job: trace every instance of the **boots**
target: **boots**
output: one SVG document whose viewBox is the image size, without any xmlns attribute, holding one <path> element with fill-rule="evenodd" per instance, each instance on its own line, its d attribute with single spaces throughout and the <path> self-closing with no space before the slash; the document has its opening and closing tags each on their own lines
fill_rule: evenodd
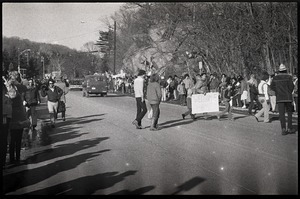
<svg viewBox="0 0 300 199">
<path fill-rule="evenodd" d="M 159 128 L 157 122 L 158 124 L 158 118 L 154 118 L 154 116 L 151 121 L 150 131 L 156 131 L 161 129 Z"/>
</svg>

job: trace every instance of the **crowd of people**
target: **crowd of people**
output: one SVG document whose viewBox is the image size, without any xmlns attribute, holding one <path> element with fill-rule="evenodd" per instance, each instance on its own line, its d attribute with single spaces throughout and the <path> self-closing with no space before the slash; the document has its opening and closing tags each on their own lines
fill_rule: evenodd
<svg viewBox="0 0 300 199">
<path fill-rule="evenodd" d="M 159 130 L 157 123 L 160 114 L 159 105 L 161 102 L 173 100 L 178 102 L 183 106 L 187 106 L 187 111 L 181 115 L 183 119 L 189 114 L 194 121 L 196 118 L 192 111 L 191 96 L 194 94 L 205 94 L 209 92 L 218 92 L 219 96 L 219 103 L 225 105 L 225 110 L 216 115 L 219 120 L 224 114 L 228 113 L 228 119 L 233 121 L 232 111 L 232 107 L 239 107 L 248 111 L 248 114 L 253 116 L 259 123 L 263 115 L 263 122 L 270 123 L 269 111 L 279 112 L 282 130 L 282 136 L 296 131 L 292 127 L 292 112 L 298 113 L 298 78 L 296 74 L 293 77 L 287 73 L 285 65 L 281 64 L 278 70 L 275 74 L 269 74 L 265 71 L 257 78 L 255 74 L 251 74 L 249 79 L 240 75 L 236 77 L 223 74 L 219 78 L 217 73 L 208 74 L 204 72 L 200 74 L 196 74 L 192 79 L 189 74 L 179 77 L 176 75 L 170 76 L 166 80 L 164 76 L 158 76 L 157 74 L 147 75 L 144 70 L 140 70 L 138 74 L 134 79 L 133 83 L 134 93 L 137 105 L 137 112 L 135 120 L 132 122 L 138 130 L 143 128 L 141 124 L 143 118 L 148 112 L 148 118 L 152 118 L 150 130 Z M 288 126 L 286 129 L 285 110 L 288 114 Z M 204 112 L 204 117 L 206 120 L 207 116 Z"/>
<path fill-rule="evenodd" d="M 49 113 L 49 118 L 51 122 L 51 126 L 55 129 L 55 122 L 60 111 L 65 122 L 65 113 L 66 109 L 65 106 L 66 100 L 65 96 L 68 92 L 68 82 L 62 77 L 58 81 L 51 78 L 40 81 L 31 78 L 27 79 L 23 78 L 19 72 L 15 71 L 11 71 L 2 77 L 2 105 L 3 109 L 2 113 L 3 121 L 3 132 L 1 132 L 1 163 L 2 169 L 6 164 L 7 147 L 9 150 L 9 164 L 15 165 L 21 163 L 20 155 L 21 151 L 23 134 L 25 130 L 33 132 L 37 126 L 37 112 L 36 108 L 41 102 L 41 97 L 47 97 L 47 105 Z"/>
</svg>

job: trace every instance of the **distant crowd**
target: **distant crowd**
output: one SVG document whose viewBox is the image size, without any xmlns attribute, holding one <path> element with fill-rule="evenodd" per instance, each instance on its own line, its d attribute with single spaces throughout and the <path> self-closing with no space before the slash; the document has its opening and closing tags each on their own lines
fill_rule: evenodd
<svg viewBox="0 0 300 199">
<path fill-rule="evenodd" d="M 292 112 L 298 113 L 298 77 L 296 73 L 294 76 L 288 74 L 285 65 L 281 64 L 278 69 L 274 74 L 268 74 L 265 70 L 260 74 L 258 79 L 254 74 L 250 74 L 250 78 L 241 75 L 237 76 L 227 76 L 225 73 L 220 76 L 216 73 L 208 74 L 203 72 L 192 77 L 188 74 L 178 77 L 177 75 L 165 77 L 154 73 L 147 76 L 145 70 L 140 70 L 138 74 L 131 83 L 130 87 L 134 89 L 134 93 L 137 105 L 137 111 L 136 118 L 133 122 L 137 129 L 142 129 L 141 120 L 148 111 L 148 118 L 152 118 L 152 122 L 150 130 L 158 130 L 157 123 L 160 114 L 159 103 L 172 100 L 177 101 L 183 106 L 187 106 L 188 110 L 182 114 L 183 120 L 189 114 L 195 121 L 196 117 L 192 113 L 191 95 L 196 94 L 205 94 L 209 92 L 218 92 L 219 98 L 219 102 L 225 105 L 225 110 L 216 115 L 219 120 L 224 114 L 228 112 L 228 119 L 234 120 L 231 113 L 231 107 L 240 107 L 248 110 L 248 114 L 252 116 L 259 122 L 262 115 L 264 117 L 263 122 L 270 124 L 269 111 L 275 112 L 279 112 L 282 129 L 282 135 L 296 132 L 292 127 Z M 286 128 L 285 113 L 288 112 L 288 128 Z M 203 118 L 207 118 L 206 113 Z"/>
</svg>

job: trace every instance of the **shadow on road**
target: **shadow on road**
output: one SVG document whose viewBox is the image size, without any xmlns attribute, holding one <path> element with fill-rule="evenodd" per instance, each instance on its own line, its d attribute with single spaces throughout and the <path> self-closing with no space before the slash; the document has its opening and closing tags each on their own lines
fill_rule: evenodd
<svg viewBox="0 0 300 199">
<path fill-rule="evenodd" d="M 154 186 L 148 186 L 144 187 L 141 188 L 137 189 L 136 189 L 132 191 L 128 190 L 123 190 L 113 193 L 107 195 L 143 195 L 143 194 L 148 192 L 154 189 L 156 187 Z"/>
<path fill-rule="evenodd" d="M 54 148 L 44 150 L 36 153 L 29 157 L 25 160 L 26 164 L 35 164 L 37 163 L 46 161 L 60 157 L 71 155 L 79 151 L 87 149 L 96 146 L 101 142 L 105 140 L 109 139 L 109 137 L 100 137 L 102 138 L 97 138 L 89 140 L 83 140 L 73 143 L 64 144 L 55 146 Z"/>
<path fill-rule="evenodd" d="M 188 120 L 179 119 L 175 120 L 172 120 L 162 123 L 157 124 L 162 128 L 160 129 L 170 128 L 176 126 L 184 125 L 189 124 L 195 122 L 192 120 Z M 182 122 L 179 122 L 180 121 Z M 169 124 L 171 125 L 168 125 Z"/>
<path fill-rule="evenodd" d="M 12 192 L 24 187 L 32 185 L 38 183 L 51 177 L 59 173 L 67 171 L 77 167 L 79 165 L 87 162 L 105 152 L 110 151 L 110 149 L 106 149 L 101 151 L 77 155 L 59 160 L 56 161 L 49 164 L 45 163 L 44 165 L 37 168 L 32 169 L 28 170 L 24 170 L 19 172 L 6 175 L 3 177 L 4 193 Z M 82 186 L 85 184 L 81 184 L 78 186 Z"/>
<path fill-rule="evenodd" d="M 205 181 L 206 179 L 199 177 L 195 177 L 190 180 L 177 187 L 175 192 L 170 195 L 175 195 L 183 191 L 188 191 Z"/>
<path fill-rule="evenodd" d="M 99 174 L 92 176 L 87 176 L 79 178 L 50 187 L 43 189 L 24 194 L 26 195 L 90 195 L 97 191 L 102 189 L 106 189 L 113 186 L 117 183 L 121 182 L 122 181 L 127 177 L 135 174 L 138 171 L 131 170 L 120 174 L 117 173 L 119 172 L 108 172 Z M 144 190 L 142 191 L 148 191 L 146 190 L 148 189 Z"/>
</svg>

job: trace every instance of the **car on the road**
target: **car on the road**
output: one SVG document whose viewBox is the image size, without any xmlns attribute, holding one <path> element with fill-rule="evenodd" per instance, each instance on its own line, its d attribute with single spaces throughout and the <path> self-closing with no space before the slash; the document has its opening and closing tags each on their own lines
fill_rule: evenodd
<svg viewBox="0 0 300 199">
<path fill-rule="evenodd" d="M 88 97 L 91 95 L 89 94 L 94 94 L 103 96 L 107 96 L 108 90 L 108 80 L 106 76 L 104 75 L 86 75 L 82 84 L 83 90 L 83 97 Z"/>
<path fill-rule="evenodd" d="M 75 78 L 77 79 L 73 79 L 69 80 L 69 90 L 73 90 L 82 91 L 83 89 L 82 84 L 84 80 L 83 78 Z"/>
</svg>

